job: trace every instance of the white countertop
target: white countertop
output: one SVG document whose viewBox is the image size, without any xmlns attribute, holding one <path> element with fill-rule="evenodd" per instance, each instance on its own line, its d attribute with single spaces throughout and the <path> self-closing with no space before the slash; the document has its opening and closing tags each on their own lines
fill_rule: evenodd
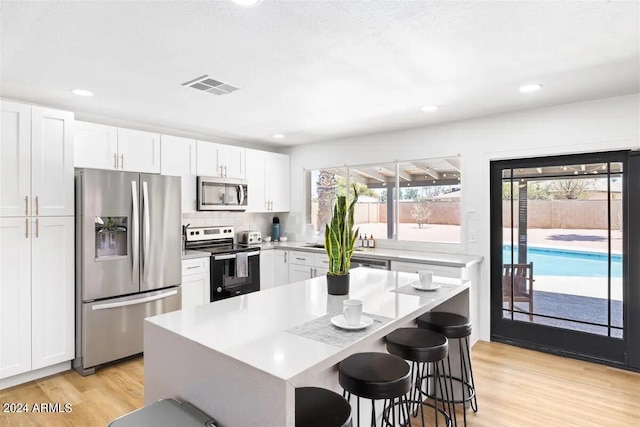
<svg viewBox="0 0 640 427">
<path fill-rule="evenodd" d="M 483 261 L 483 257 L 478 255 L 456 254 L 403 249 L 376 248 L 359 250 L 356 248 L 353 257 L 379 259 L 385 259 L 393 261 L 398 261 L 424 263 L 449 267 L 466 268 Z M 298 250 L 319 253 L 323 253 L 325 249 L 321 248 L 308 247 L 309 243 L 299 242 L 271 242 L 260 245 L 262 250 L 274 249 L 287 250 Z"/>
<path fill-rule="evenodd" d="M 286 330 L 327 314 L 341 312 L 344 296 L 332 296 L 327 294 L 325 276 L 308 280 L 153 317 L 145 320 L 165 329 L 283 380 L 294 382 L 296 377 L 314 368 L 324 369 L 337 363 L 353 350 L 348 347 L 344 349 L 290 333 Z M 382 338 L 392 330 L 469 288 L 469 282 L 458 279 L 435 277 L 434 281 L 456 286 L 444 288 L 437 292 L 424 292 L 423 297 L 397 293 L 392 290 L 416 281 L 417 274 L 361 268 L 351 270 L 350 298 L 363 300 L 364 312 L 389 317 L 393 320 L 364 337 L 360 341 Z"/>
</svg>

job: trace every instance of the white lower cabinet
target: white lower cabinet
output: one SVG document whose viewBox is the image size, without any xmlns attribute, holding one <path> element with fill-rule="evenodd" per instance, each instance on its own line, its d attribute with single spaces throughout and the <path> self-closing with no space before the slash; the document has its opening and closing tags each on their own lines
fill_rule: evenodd
<svg viewBox="0 0 640 427">
<path fill-rule="evenodd" d="M 275 262 L 275 250 L 260 250 L 260 290 L 264 290 L 272 288 L 275 286 L 276 277 Z"/>
<path fill-rule="evenodd" d="M 329 261 L 326 253 L 313 253 L 301 251 L 290 251 L 290 255 L 289 278 L 291 283 L 325 275 L 327 274 Z"/>
<path fill-rule="evenodd" d="M 325 275 L 327 275 L 329 271 L 329 269 L 325 267 L 315 267 L 314 270 L 314 277 L 319 277 Z"/>
<path fill-rule="evenodd" d="M 293 283 L 309 279 L 314 277 L 313 272 L 314 267 L 303 265 L 290 264 L 289 269 L 289 279 L 290 283 Z"/>
<path fill-rule="evenodd" d="M 32 369 L 36 369 L 74 359 L 74 321 L 75 317 L 74 296 L 74 217 L 40 217 L 32 219 L 32 336 Z"/>
<path fill-rule="evenodd" d="M 274 250 L 275 254 L 275 286 L 281 286 L 290 283 L 289 276 L 289 251 L 285 250 Z"/>
<path fill-rule="evenodd" d="M 210 272 L 209 268 L 210 262 L 210 258 L 205 257 L 201 258 L 182 260 L 182 309 L 198 306 L 210 302 Z"/>
<path fill-rule="evenodd" d="M 0 379 L 23 373 L 31 370 L 31 240 L 28 236 L 29 218 L 0 218 Z"/>
<path fill-rule="evenodd" d="M 29 217 L 25 218 L 0 218 L 0 378 L 4 378 L 71 360 L 74 356 L 74 217 Z"/>
</svg>

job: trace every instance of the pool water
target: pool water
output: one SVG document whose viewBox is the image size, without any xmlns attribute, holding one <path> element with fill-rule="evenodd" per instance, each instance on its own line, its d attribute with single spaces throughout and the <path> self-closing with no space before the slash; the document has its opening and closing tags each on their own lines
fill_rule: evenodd
<svg viewBox="0 0 640 427">
<path fill-rule="evenodd" d="M 527 261 L 534 263 L 534 270 L 536 275 L 591 277 L 608 277 L 608 257 L 606 253 L 599 253 L 580 251 L 534 247 L 527 247 Z M 611 254 L 611 277 L 622 277 L 622 256 L 618 254 Z M 503 245 L 503 263 L 511 263 L 511 245 Z M 513 254 L 514 263 L 518 263 L 518 248 L 516 247 Z"/>
</svg>

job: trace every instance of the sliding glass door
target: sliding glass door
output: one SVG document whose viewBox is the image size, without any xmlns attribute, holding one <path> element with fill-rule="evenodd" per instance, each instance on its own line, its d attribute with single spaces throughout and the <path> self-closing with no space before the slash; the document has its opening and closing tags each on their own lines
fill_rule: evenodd
<svg viewBox="0 0 640 427">
<path fill-rule="evenodd" d="M 491 339 L 608 363 L 632 366 L 629 349 L 636 345 L 631 333 L 629 320 L 634 318 L 638 306 L 637 271 L 629 268 L 629 260 L 638 250 L 630 233 L 636 232 L 629 220 L 640 203 L 629 197 L 635 186 L 640 187 L 636 165 L 629 152 L 613 152 L 592 154 L 498 161 L 491 163 L 491 307 Z M 630 283 L 636 287 L 630 292 Z"/>
</svg>

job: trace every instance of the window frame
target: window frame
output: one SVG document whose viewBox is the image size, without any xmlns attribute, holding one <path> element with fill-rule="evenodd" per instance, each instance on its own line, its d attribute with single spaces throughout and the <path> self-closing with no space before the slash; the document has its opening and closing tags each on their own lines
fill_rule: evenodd
<svg viewBox="0 0 640 427">
<path fill-rule="evenodd" d="M 383 242 L 383 246 L 392 248 L 409 245 L 427 249 L 437 246 L 441 248 L 450 248 L 455 251 L 460 249 L 464 244 L 463 236 L 467 227 L 466 218 L 463 214 L 465 202 L 465 195 L 464 191 L 465 179 L 464 166 L 461 155 L 424 158 L 409 160 L 397 160 L 363 164 L 345 164 L 338 166 L 304 168 L 305 178 L 305 220 L 307 224 L 313 223 L 312 218 L 312 172 L 320 170 L 333 170 L 340 169 L 344 170 L 345 184 L 346 188 L 351 188 L 351 171 L 354 170 L 370 168 L 393 164 L 394 172 L 393 186 L 395 194 L 393 212 L 394 216 L 392 225 L 393 229 L 392 238 L 387 237 L 378 241 L 378 243 Z M 450 242 L 430 240 L 415 240 L 399 239 L 400 215 L 400 190 L 405 187 L 400 185 L 400 168 L 403 163 L 409 163 L 447 160 L 456 158 L 459 163 L 457 169 L 457 184 L 453 183 L 443 184 L 451 186 L 459 185 L 460 196 L 459 207 L 460 211 L 459 224 L 460 230 L 458 242 Z"/>
</svg>

